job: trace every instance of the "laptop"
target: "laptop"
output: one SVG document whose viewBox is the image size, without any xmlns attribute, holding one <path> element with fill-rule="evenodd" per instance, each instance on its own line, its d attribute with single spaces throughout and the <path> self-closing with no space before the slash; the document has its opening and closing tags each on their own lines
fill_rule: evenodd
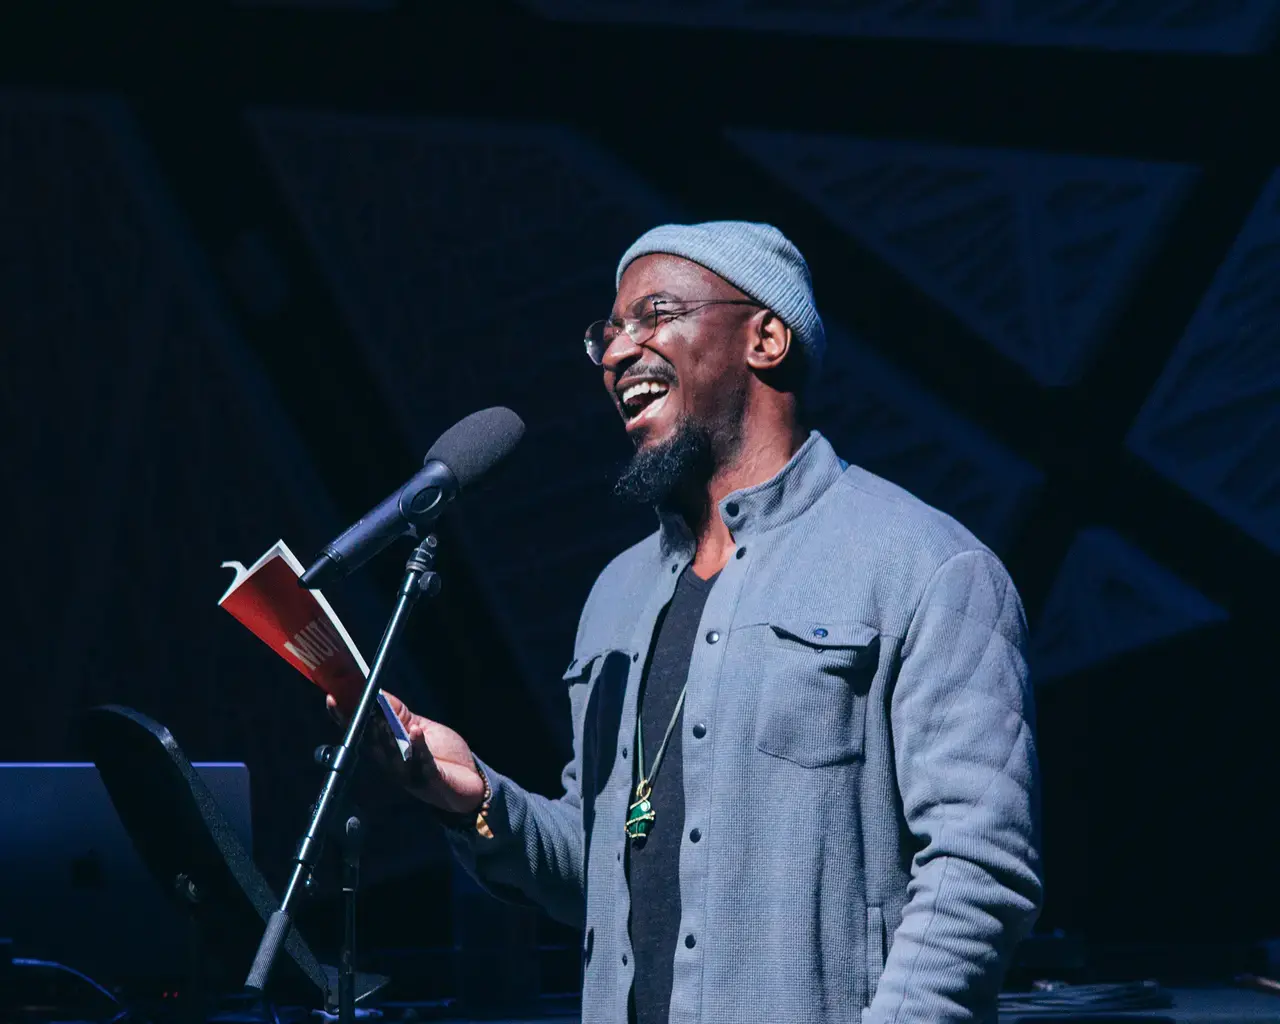
<svg viewBox="0 0 1280 1024">
<path fill-rule="evenodd" d="M 116 812 L 96 767 L 91 763 L 0 763 L 0 936 L 11 938 L 14 957 L 51 960 L 82 972 L 107 987 L 137 990 L 179 982 L 187 975 L 190 944 L 185 919 L 139 857 Z M 197 770 L 247 851 L 252 849 L 249 770 L 243 763 L 195 763 Z"/>
</svg>

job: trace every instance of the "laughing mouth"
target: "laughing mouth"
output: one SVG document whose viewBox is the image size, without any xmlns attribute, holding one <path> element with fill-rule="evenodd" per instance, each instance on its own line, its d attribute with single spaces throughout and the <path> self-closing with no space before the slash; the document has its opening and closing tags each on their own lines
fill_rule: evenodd
<svg viewBox="0 0 1280 1024">
<path fill-rule="evenodd" d="M 622 410 L 628 425 L 642 418 L 649 418 L 657 414 L 669 393 L 669 386 L 664 382 L 651 379 L 641 379 L 625 384 L 617 389 Z"/>
</svg>

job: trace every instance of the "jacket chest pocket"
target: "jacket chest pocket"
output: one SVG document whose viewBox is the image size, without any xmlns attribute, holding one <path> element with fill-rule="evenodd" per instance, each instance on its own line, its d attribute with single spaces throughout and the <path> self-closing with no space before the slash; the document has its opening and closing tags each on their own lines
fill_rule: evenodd
<svg viewBox="0 0 1280 1024">
<path fill-rule="evenodd" d="M 810 768 L 847 763 L 862 758 L 869 689 L 879 664 L 879 631 L 863 623 L 787 619 L 774 621 L 763 630 L 759 640 L 761 691 L 755 736 L 757 748 L 764 753 Z"/>
<path fill-rule="evenodd" d="M 562 677 L 570 685 L 571 697 L 578 720 L 580 752 L 579 783 L 588 835 L 596 797 L 602 792 L 617 761 L 621 716 L 632 658 L 626 651 L 616 648 L 607 648 L 576 656 Z"/>
</svg>

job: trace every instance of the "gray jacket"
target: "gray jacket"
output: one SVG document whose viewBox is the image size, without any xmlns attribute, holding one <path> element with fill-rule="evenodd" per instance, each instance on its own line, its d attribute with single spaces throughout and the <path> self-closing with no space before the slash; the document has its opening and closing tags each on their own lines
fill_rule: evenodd
<svg viewBox="0 0 1280 1024">
<path fill-rule="evenodd" d="M 686 835 L 680 861 L 681 936 L 675 954 L 670 1021 L 789 1024 L 824 1021 L 927 1022 L 994 1020 L 997 993 L 1013 947 L 1026 934 L 1040 908 L 1037 769 L 1022 606 L 1007 573 L 994 555 L 954 521 L 891 484 L 841 460 L 816 431 L 776 478 L 726 497 L 719 508 L 738 545 L 707 600 L 690 669 L 683 728 Z M 618 557 L 603 571 L 586 602 L 565 681 L 572 701 L 574 747 L 557 800 L 530 793 L 484 764 L 493 792 L 489 839 L 472 830 L 453 830 L 450 843 L 466 868 L 495 896 L 538 904 L 556 918 L 584 928 L 583 1021 L 625 1024 L 632 969 L 623 824 L 632 795 L 637 688 L 658 614 L 693 555 L 693 540 L 681 519 L 663 519 L 660 530 Z"/>
</svg>

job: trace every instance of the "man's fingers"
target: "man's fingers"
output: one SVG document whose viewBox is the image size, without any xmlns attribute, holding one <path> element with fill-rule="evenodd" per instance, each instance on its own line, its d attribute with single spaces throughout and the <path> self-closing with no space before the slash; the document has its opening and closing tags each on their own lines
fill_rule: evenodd
<svg viewBox="0 0 1280 1024">
<path fill-rule="evenodd" d="M 403 725 L 407 727 L 413 718 L 412 714 L 403 702 L 393 694 L 387 691 L 383 690 L 381 692 L 393 714 L 400 720 Z"/>
<path fill-rule="evenodd" d="M 408 729 L 408 734 L 413 758 L 425 761 L 433 761 L 432 756 L 428 747 L 423 726 L 415 721 Z"/>
<path fill-rule="evenodd" d="M 416 786 L 422 786 L 438 780 L 440 775 L 439 768 L 428 746 L 423 726 L 416 722 L 410 725 L 408 732 L 410 743 L 410 758 L 406 766 L 408 770 L 410 783 Z"/>
</svg>

